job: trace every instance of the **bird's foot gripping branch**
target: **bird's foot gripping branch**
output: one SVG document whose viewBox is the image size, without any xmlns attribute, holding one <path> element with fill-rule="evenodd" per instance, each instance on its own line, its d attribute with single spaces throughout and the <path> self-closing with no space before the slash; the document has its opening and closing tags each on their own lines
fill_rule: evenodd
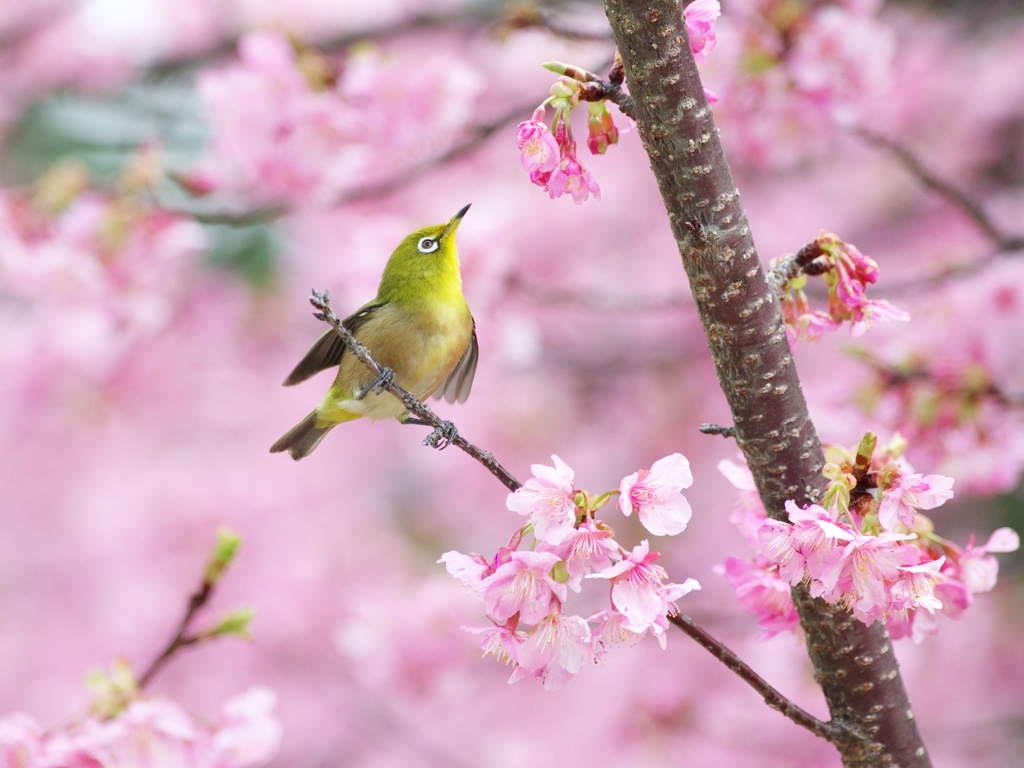
<svg viewBox="0 0 1024 768">
<path fill-rule="evenodd" d="M 443 448 L 449 443 L 458 447 L 482 464 L 509 489 L 513 491 L 521 486 L 518 480 L 495 459 L 492 454 L 477 447 L 460 435 L 453 422 L 439 418 L 432 409 L 408 391 L 392 380 L 384 389 L 399 399 L 405 408 L 406 417 L 404 423 L 420 424 L 434 427 L 435 431 L 424 440 L 424 444 L 432 447 Z M 378 378 L 384 368 L 373 357 L 369 349 L 358 340 L 331 308 L 329 291 L 319 292 L 313 289 L 310 302 L 316 310 L 313 316 L 329 324 L 345 349 L 370 370 Z M 447 435 L 454 435 L 449 441 Z"/>
</svg>

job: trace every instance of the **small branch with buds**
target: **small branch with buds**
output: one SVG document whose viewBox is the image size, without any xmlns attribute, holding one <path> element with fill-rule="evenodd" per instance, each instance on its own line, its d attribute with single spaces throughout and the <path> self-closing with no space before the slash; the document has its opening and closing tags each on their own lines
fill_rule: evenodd
<svg viewBox="0 0 1024 768">
<path fill-rule="evenodd" d="M 579 101 L 596 102 L 607 100 L 616 104 L 622 113 L 631 118 L 634 117 L 632 98 L 621 89 L 624 82 L 624 71 L 621 59 L 617 51 L 609 72 L 607 81 L 590 72 L 582 70 L 575 70 L 563 73 L 580 81 L 579 92 Z"/>
<path fill-rule="evenodd" d="M 769 270 L 767 277 L 768 281 L 776 295 L 781 295 L 787 283 L 802 273 L 812 276 L 819 275 L 826 271 L 830 267 L 824 260 L 818 261 L 819 257 L 826 256 L 826 252 L 816 240 L 803 246 L 796 253 L 785 256 Z"/>
<path fill-rule="evenodd" d="M 218 581 L 234 557 L 240 542 L 240 537 L 226 529 L 221 529 L 218 533 L 217 542 L 207 564 L 203 580 L 198 590 L 191 596 L 185 613 L 173 638 L 138 679 L 136 688 L 142 691 L 166 662 L 177 652 L 183 648 L 224 635 L 233 635 L 248 638 L 248 625 L 254 615 L 251 608 L 243 608 L 228 612 L 212 629 L 196 633 L 190 632 L 190 626 L 195 616 L 208 602 Z"/>
<path fill-rule="evenodd" d="M 838 743 L 843 740 L 842 730 L 831 723 L 820 720 L 796 705 L 767 682 L 722 643 L 714 638 L 701 628 L 688 616 L 681 614 L 672 614 L 667 617 L 669 621 L 680 629 L 708 651 L 757 691 L 763 697 L 766 704 L 816 735 L 832 743 Z"/>
<path fill-rule="evenodd" d="M 382 366 L 371 356 L 370 351 L 351 334 L 330 307 L 330 291 L 320 293 L 314 290 L 310 302 L 316 309 L 314 316 L 330 325 L 344 342 L 347 350 L 367 366 L 376 375 L 375 384 L 382 391 L 386 390 L 401 400 L 407 411 L 420 423 L 434 427 L 434 432 L 422 442 L 426 445 L 440 449 L 450 444 L 458 447 L 482 464 L 510 490 L 514 492 L 523 485 L 497 461 L 492 454 L 468 442 L 460 435 L 452 422 L 440 419 L 430 408 L 395 382 L 389 370 Z"/>
</svg>

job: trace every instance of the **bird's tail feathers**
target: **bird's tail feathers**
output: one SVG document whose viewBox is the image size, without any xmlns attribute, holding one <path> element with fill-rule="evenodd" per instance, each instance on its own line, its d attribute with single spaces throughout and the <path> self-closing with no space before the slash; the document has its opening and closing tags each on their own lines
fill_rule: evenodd
<svg viewBox="0 0 1024 768">
<path fill-rule="evenodd" d="M 315 410 L 306 417 L 277 441 L 270 449 L 271 453 L 288 451 L 294 460 L 299 460 L 310 454 L 332 428 L 334 424 L 323 427 L 317 427 L 317 411 Z"/>
</svg>

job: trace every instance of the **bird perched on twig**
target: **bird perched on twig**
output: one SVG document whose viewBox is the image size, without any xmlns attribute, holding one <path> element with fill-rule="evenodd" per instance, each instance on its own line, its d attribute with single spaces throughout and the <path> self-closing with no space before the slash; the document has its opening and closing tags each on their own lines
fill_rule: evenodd
<svg viewBox="0 0 1024 768">
<path fill-rule="evenodd" d="M 470 206 L 466 205 L 445 224 L 422 228 L 405 237 L 387 261 L 376 297 L 342 322 L 345 326 L 393 376 L 393 380 L 422 401 L 431 395 L 462 403 L 468 398 L 477 366 L 478 348 L 474 321 L 462 292 L 460 266 L 455 244 L 455 231 Z M 403 423 L 423 423 L 411 418 L 400 400 L 382 388 L 391 380 L 387 370 L 378 378 L 346 349 L 342 340 L 332 328 L 322 335 L 283 383 L 292 386 L 325 369 L 339 366 L 335 381 L 318 406 L 271 447 L 271 452 L 289 451 L 296 461 L 311 453 L 335 425 L 364 417 L 374 420 L 396 418 Z"/>
</svg>

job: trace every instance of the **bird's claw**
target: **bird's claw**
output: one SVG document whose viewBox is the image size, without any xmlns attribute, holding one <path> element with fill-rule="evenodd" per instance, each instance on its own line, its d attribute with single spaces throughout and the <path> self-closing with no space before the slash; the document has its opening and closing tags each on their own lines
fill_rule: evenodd
<svg viewBox="0 0 1024 768">
<path fill-rule="evenodd" d="M 458 431 L 454 423 L 446 420 L 441 422 L 427 438 L 426 437 L 422 444 L 442 450 L 450 445 L 458 435 Z"/>
<path fill-rule="evenodd" d="M 391 368 L 384 367 L 373 381 L 364 389 L 356 395 L 356 400 L 363 400 L 371 390 L 380 395 L 394 385 L 395 375 Z"/>
</svg>

